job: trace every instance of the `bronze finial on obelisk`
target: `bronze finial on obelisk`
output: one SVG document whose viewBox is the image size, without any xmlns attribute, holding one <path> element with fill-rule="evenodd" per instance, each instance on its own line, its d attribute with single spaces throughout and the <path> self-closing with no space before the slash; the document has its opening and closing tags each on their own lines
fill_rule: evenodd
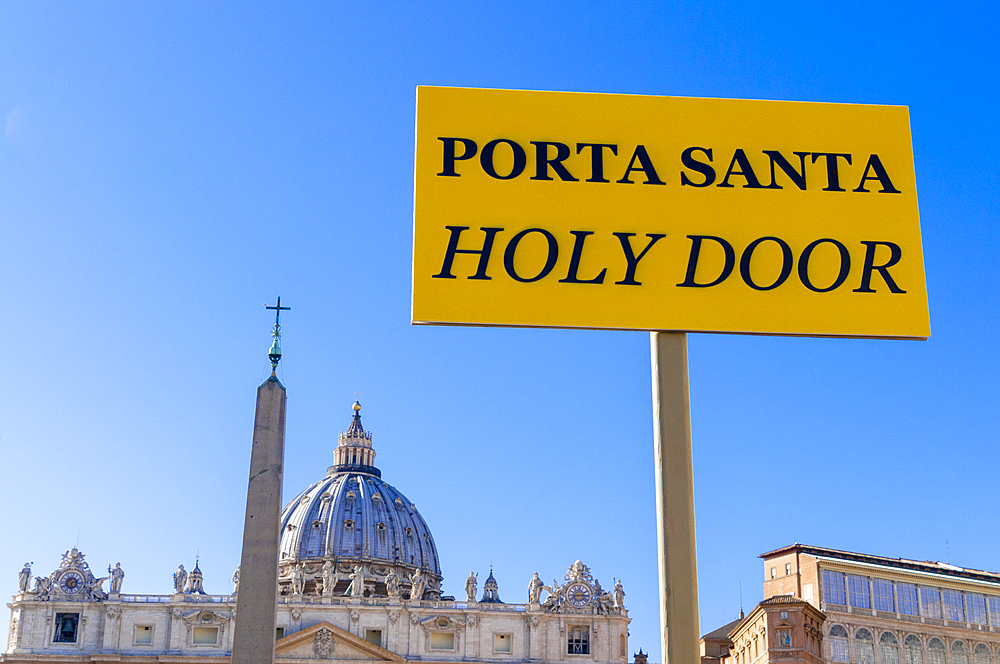
<svg viewBox="0 0 1000 664">
<path fill-rule="evenodd" d="M 280 306 L 280 297 L 276 306 L 265 306 L 276 311 L 272 345 L 268 355 L 272 365 L 272 375 L 258 388 L 249 477 L 247 502 L 232 652 L 232 664 L 274 664 L 275 651 L 278 557 L 286 399 L 285 389 L 274 373 L 280 358 L 280 311 L 291 309 Z"/>
<path fill-rule="evenodd" d="M 275 376 L 275 370 L 281 358 L 281 350 L 279 344 L 279 340 L 281 335 L 280 328 L 280 311 L 285 310 L 290 310 L 290 307 L 282 307 L 280 301 L 280 295 L 277 299 L 277 306 L 270 306 L 265 302 L 265 309 L 276 310 L 276 315 L 275 324 L 272 332 L 273 342 L 270 350 L 268 356 L 271 361 L 272 369 L 272 376 Z"/>
</svg>

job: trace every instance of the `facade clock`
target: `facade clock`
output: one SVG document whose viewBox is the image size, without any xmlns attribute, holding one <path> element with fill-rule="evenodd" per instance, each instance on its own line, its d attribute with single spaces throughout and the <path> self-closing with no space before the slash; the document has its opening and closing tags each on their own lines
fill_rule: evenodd
<svg viewBox="0 0 1000 664">
<path fill-rule="evenodd" d="M 575 607 L 580 608 L 584 607 L 590 603 L 592 593 L 591 589 L 588 585 L 581 583 L 574 583 L 567 588 L 566 596 L 570 603 Z"/>
<path fill-rule="evenodd" d="M 60 577 L 59 584 L 60 589 L 65 593 L 70 595 L 78 593 L 83 589 L 84 583 L 84 578 L 79 573 L 72 571 L 65 573 Z"/>
</svg>

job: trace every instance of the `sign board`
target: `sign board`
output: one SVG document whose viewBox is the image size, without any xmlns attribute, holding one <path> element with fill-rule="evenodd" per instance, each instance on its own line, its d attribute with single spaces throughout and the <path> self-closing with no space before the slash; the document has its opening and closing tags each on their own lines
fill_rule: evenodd
<svg viewBox="0 0 1000 664">
<path fill-rule="evenodd" d="M 753 334 L 925 339 L 930 331 L 907 107 L 429 87 L 419 87 L 417 97 L 412 318 L 413 323 L 719 332 Z"/>
</svg>

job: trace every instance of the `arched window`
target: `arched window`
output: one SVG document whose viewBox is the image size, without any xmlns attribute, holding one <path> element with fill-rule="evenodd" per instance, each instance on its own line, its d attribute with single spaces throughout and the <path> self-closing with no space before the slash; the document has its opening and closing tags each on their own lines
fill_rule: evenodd
<svg viewBox="0 0 1000 664">
<path fill-rule="evenodd" d="M 871 632 L 864 628 L 856 630 L 855 639 L 855 646 L 858 664 L 874 664 L 874 639 Z"/>
<path fill-rule="evenodd" d="M 952 664 L 969 664 L 969 655 L 968 648 L 964 642 L 957 640 L 953 642 L 951 649 L 952 653 Z"/>
<path fill-rule="evenodd" d="M 928 664 L 946 664 L 945 646 L 942 640 L 936 637 L 931 639 L 928 645 Z"/>
<path fill-rule="evenodd" d="M 898 641 L 894 634 L 888 631 L 881 634 L 880 641 L 881 664 L 899 664 L 899 654 Z"/>
<path fill-rule="evenodd" d="M 974 656 L 974 664 L 990 664 L 991 658 L 991 651 L 987 645 L 980 643 L 975 647 Z"/>
<path fill-rule="evenodd" d="M 850 663 L 850 658 L 848 639 L 848 634 L 845 628 L 840 625 L 833 625 L 830 630 L 829 638 L 831 657 L 831 661 L 842 663 Z"/>
<path fill-rule="evenodd" d="M 904 648 L 905 660 L 904 664 L 923 664 L 923 649 L 921 640 L 915 635 L 910 634 L 904 639 Z"/>
</svg>

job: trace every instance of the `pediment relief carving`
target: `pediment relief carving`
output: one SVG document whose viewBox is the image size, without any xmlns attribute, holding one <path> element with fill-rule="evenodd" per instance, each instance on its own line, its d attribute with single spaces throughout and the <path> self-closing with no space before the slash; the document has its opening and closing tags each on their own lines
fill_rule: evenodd
<svg viewBox="0 0 1000 664">
<path fill-rule="evenodd" d="M 327 659 L 403 663 L 404 658 L 324 621 L 277 640 L 275 651 L 276 659 L 285 661 Z"/>
<path fill-rule="evenodd" d="M 433 616 L 420 620 L 419 623 L 425 630 L 440 631 L 453 631 L 457 629 L 464 629 L 465 623 L 446 615 Z"/>
<path fill-rule="evenodd" d="M 227 624 L 231 621 L 231 616 L 211 610 L 197 610 L 183 614 L 182 619 L 184 623 L 191 625 L 215 626 Z"/>
</svg>

